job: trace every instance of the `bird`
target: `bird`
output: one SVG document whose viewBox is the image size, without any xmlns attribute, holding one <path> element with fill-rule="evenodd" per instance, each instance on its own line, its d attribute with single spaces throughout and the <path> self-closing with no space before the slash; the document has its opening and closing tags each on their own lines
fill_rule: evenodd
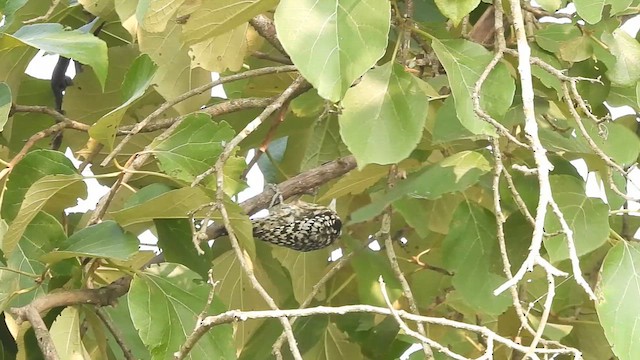
<svg viewBox="0 0 640 360">
<path fill-rule="evenodd" d="M 300 199 L 290 203 L 281 203 L 271 208 L 267 217 L 252 220 L 254 238 L 273 244 L 286 247 L 297 251 L 306 252 L 321 249 L 329 246 L 335 242 L 341 234 L 342 222 L 335 211 L 326 206 L 305 202 Z"/>
</svg>

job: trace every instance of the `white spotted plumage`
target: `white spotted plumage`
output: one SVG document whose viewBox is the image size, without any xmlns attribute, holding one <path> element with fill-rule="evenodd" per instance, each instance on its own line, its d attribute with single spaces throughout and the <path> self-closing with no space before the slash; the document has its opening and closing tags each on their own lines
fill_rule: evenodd
<svg viewBox="0 0 640 360">
<path fill-rule="evenodd" d="M 269 215 L 264 218 L 252 220 L 254 237 L 260 240 L 304 252 L 320 249 L 329 246 L 340 236 L 342 223 L 339 217 L 334 211 L 327 207 L 298 200 L 288 204 L 280 204 L 272 208 Z"/>
</svg>

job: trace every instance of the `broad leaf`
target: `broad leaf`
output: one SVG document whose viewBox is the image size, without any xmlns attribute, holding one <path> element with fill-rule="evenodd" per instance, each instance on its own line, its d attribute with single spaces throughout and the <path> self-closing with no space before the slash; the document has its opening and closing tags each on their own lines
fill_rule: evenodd
<svg viewBox="0 0 640 360">
<path fill-rule="evenodd" d="M 274 21 L 279 38 L 283 46 L 301 73 L 318 91 L 319 95 L 332 101 L 339 101 L 354 81 L 374 65 L 383 55 L 386 49 L 390 24 L 390 2 L 385 0 L 326 0 L 322 1 L 306 0 L 281 0 L 277 8 Z"/>
<path fill-rule="evenodd" d="M 198 254 L 193 243 L 193 236 L 191 227 L 187 219 L 159 219 L 154 221 L 157 233 L 158 241 L 157 245 L 163 252 L 165 261 L 182 264 L 200 275 L 201 277 L 206 278 L 208 272 L 211 266 L 210 252 L 207 252 L 208 247 L 203 244 L 202 249 L 208 253 L 203 256 Z"/>
<path fill-rule="evenodd" d="M 139 1 L 136 11 L 136 17 L 141 27 L 150 32 L 163 32 L 167 24 L 176 14 L 186 0 L 158 0 L 154 1 Z"/>
<path fill-rule="evenodd" d="M 31 221 L 50 199 L 57 195 L 59 196 L 57 205 L 63 204 L 67 207 L 74 205 L 78 197 L 85 189 L 85 185 L 83 179 L 80 175 L 47 175 L 34 183 L 27 192 L 15 220 L 10 225 L 1 244 L 2 251 L 8 256 L 14 251 L 18 241 Z"/>
<path fill-rule="evenodd" d="M 250 33 L 248 31 L 248 24 L 245 23 L 225 33 L 195 44 L 191 46 L 191 53 L 193 56 L 193 60 L 196 65 L 206 70 L 214 72 L 222 72 L 228 69 L 235 72 L 241 70 L 246 53 L 247 55 L 248 43 L 247 38 Z"/>
<path fill-rule="evenodd" d="M 326 249 L 310 252 L 299 252 L 281 247 L 277 247 L 272 250 L 274 255 L 287 270 L 292 274 L 291 279 L 294 294 L 297 301 L 301 303 L 305 300 L 315 284 L 323 277 L 329 264 L 327 260 L 330 256 L 330 249 Z M 320 291 L 318 297 L 323 298 L 324 292 Z"/>
<path fill-rule="evenodd" d="M 66 242 L 59 247 L 59 249 L 44 256 L 40 260 L 51 263 L 67 258 L 80 256 L 85 257 L 97 257 L 118 260 L 126 260 L 138 251 L 138 239 L 131 234 L 125 233 L 119 225 L 113 221 L 105 221 L 80 230 L 76 232 L 68 238 Z"/>
<path fill-rule="evenodd" d="M 601 20 L 603 11 L 605 4 L 611 3 L 611 0 L 574 0 L 574 2 L 578 15 L 587 22 L 591 24 L 595 24 Z"/>
<path fill-rule="evenodd" d="M 348 194 L 360 194 L 388 175 L 389 167 L 373 164 L 365 166 L 362 170 L 355 169 L 340 178 L 336 183 L 331 186 L 327 192 L 320 197 L 318 201 L 320 203 L 344 196 Z"/>
<path fill-rule="evenodd" d="M 52 324 L 50 330 L 52 340 L 58 354 L 61 358 L 74 359 L 86 359 L 91 358 L 83 343 L 81 331 L 82 320 L 80 316 L 80 308 L 71 306 L 65 308 Z"/>
<path fill-rule="evenodd" d="M 9 305 L 14 306 L 22 306 L 28 304 L 36 298 L 45 294 L 49 279 L 44 277 L 41 286 L 34 287 L 36 278 L 41 277 L 46 271 L 45 264 L 39 258 L 63 242 L 66 238 L 64 230 L 59 222 L 52 216 L 43 212 L 39 212 L 27 227 L 17 245 L 16 250 L 7 257 L 6 267 L 16 271 L 0 270 L 0 310 L 6 309 Z M 32 288 L 30 292 L 19 291 Z"/>
<path fill-rule="evenodd" d="M 59 152 L 46 150 L 36 150 L 28 153 L 13 169 L 8 180 L 2 203 L 2 218 L 9 221 L 13 220 L 17 214 L 28 190 L 36 181 L 47 175 L 72 175 L 78 173 L 69 159 Z M 61 211 L 66 207 L 56 206 L 56 210 Z"/>
<path fill-rule="evenodd" d="M 189 44 L 194 44 L 210 38 L 224 34 L 246 22 L 255 16 L 273 8 L 277 4 L 277 0 L 219 0 L 215 1 L 206 1 L 191 14 L 183 27 L 184 41 Z"/>
<path fill-rule="evenodd" d="M 180 180 L 187 182 L 193 181 L 195 177 L 212 167 L 224 148 L 225 144 L 234 136 L 234 132 L 226 122 L 214 123 L 207 114 L 199 113 L 186 117 L 170 136 L 162 140 L 153 142 L 150 149 L 159 161 L 161 169 L 168 174 Z"/>
<path fill-rule="evenodd" d="M 148 269 L 134 276 L 128 296 L 129 308 L 134 325 L 138 331 L 141 339 L 150 350 L 154 358 L 165 359 L 173 357 L 173 353 L 183 344 L 186 338 L 195 328 L 197 316 L 205 309 L 209 315 L 225 311 L 224 306 L 216 296 L 211 305 L 207 307 L 207 298 L 211 288 L 197 274 L 178 264 L 166 263 Z M 235 353 L 232 344 L 232 325 L 219 325 L 209 330 L 196 344 L 186 358 L 191 359 L 213 358 L 218 359 L 235 359 Z"/>
<path fill-rule="evenodd" d="M 226 305 L 228 309 L 233 309 L 240 308 L 250 310 L 255 310 L 267 308 L 267 305 L 262 298 L 253 288 L 240 266 L 234 251 L 228 251 L 215 259 L 213 263 L 213 278 L 219 282 L 216 289 L 216 293 L 219 297 Z M 242 349 L 245 345 L 252 337 L 263 321 L 257 320 L 249 322 L 241 322 L 237 324 L 233 340 L 230 342 L 235 344 L 238 349 Z M 280 292 L 275 291 L 274 287 L 271 283 L 270 279 L 261 277 L 262 272 L 254 270 L 261 283 L 274 298 L 277 303 L 282 303 Z"/>
<path fill-rule="evenodd" d="M 350 154 L 347 149 L 340 136 L 340 128 L 337 116 L 330 115 L 328 116 L 320 117 L 314 124 L 308 144 L 301 166 L 301 170 L 307 170 L 321 165 L 327 162 Z"/>
<path fill-rule="evenodd" d="M 147 55 L 140 55 L 134 62 L 125 77 L 121 90 L 126 100 L 122 104 L 99 119 L 90 129 L 89 134 L 95 139 L 106 144 L 111 148 L 113 147 L 117 130 L 128 108 L 138 99 L 142 97 L 149 86 L 157 68 Z"/>
<path fill-rule="evenodd" d="M 616 356 L 622 360 L 634 360 L 640 352 L 640 344 L 637 340 L 638 327 L 640 323 L 640 314 L 637 310 L 637 305 L 640 301 L 640 246 L 636 243 L 623 242 L 619 243 L 610 250 L 603 262 L 597 288 L 598 300 L 596 304 L 597 313 L 605 334 Z"/>
<path fill-rule="evenodd" d="M 640 56 L 640 45 L 637 40 L 628 35 L 623 29 L 615 29 L 611 35 L 607 34 L 603 34 L 602 41 L 609 47 L 609 51 L 615 56 L 616 60 L 614 68 L 609 68 L 606 74 L 610 81 L 619 86 L 630 86 L 635 84 L 640 78 L 640 64 L 637 60 Z"/>
<path fill-rule="evenodd" d="M 504 293 L 498 296 L 493 296 L 493 290 L 507 280 L 490 271 L 494 263 L 499 262 L 499 255 L 496 240 L 495 220 L 491 213 L 475 204 L 461 203 L 454 214 L 449 233 L 443 242 L 443 257 L 446 268 L 454 272 L 452 284 L 468 304 L 477 310 L 496 315 L 506 310 L 511 301 L 510 297 Z"/>
<path fill-rule="evenodd" d="M 479 118 L 474 112 L 472 98 L 475 85 L 480 76 L 494 56 L 479 44 L 464 40 L 434 40 L 432 46 L 447 73 L 451 89 L 455 102 L 458 118 L 465 128 L 475 134 L 494 135 L 496 130 L 490 125 Z M 489 75 L 480 90 L 480 107 L 497 121 L 501 121 L 512 103 L 515 91 L 515 83 L 504 64 L 498 63 Z"/>
<path fill-rule="evenodd" d="M 324 329 L 320 336 L 314 338 L 318 341 L 314 347 L 304 354 L 305 358 L 322 359 L 356 359 L 362 357 L 360 347 L 351 340 L 348 336 L 338 329 L 336 325 L 330 322 Z"/>
<path fill-rule="evenodd" d="M 448 18 L 452 20 L 453 24 L 457 26 L 464 17 L 466 16 L 480 4 L 480 0 L 457 0 L 453 1 L 447 0 L 435 0 L 435 3 L 442 14 Z"/>
<path fill-rule="evenodd" d="M 167 100 L 172 100 L 188 91 L 205 84 L 211 82 L 211 73 L 199 67 L 192 67 L 192 62 L 189 53 L 189 47 L 182 40 L 181 36 L 180 25 L 171 22 L 162 33 L 152 33 L 139 29 L 138 34 L 140 51 L 150 56 L 158 68 L 153 78 L 152 82 L 156 84 L 155 90 Z M 205 92 L 193 96 L 175 105 L 174 109 L 181 114 L 186 114 L 200 109 L 210 98 L 210 93 Z"/>
<path fill-rule="evenodd" d="M 407 158 L 414 149 L 422 137 L 422 133 L 428 108 L 428 99 L 421 85 L 421 80 L 404 71 L 401 66 L 390 62 L 368 72 L 359 84 L 348 90 L 341 104 L 343 108 L 340 118 L 340 133 L 345 143 L 356 158 L 360 168 L 369 163 L 387 164 L 396 163 Z"/>
<path fill-rule="evenodd" d="M 434 165 L 426 167 L 422 170 L 410 175 L 406 180 L 399 183 L 393 189 L 376 201 L 352 213 L 351 222 L 355 223 L 368 220 L 379 214 L 392 202 L 406 195 L 417 198 L 430 199 L 438 199 L 444 194 L 462 191 L 476 183 L 482 175 L 489 171 L 491 167 L 486 158 L 479 153 L 470 151 L 461 151 L 449 157 Z"/>
<path fill-rule="evenodd" d="M 554 199 L 559 206 L 573 233 L 574 240 L 578 256 L 583 255 L 598 248 L 606 242 L 609 235 L 608 212 L 610 208 L 600 199 L 587 197 L 584 188 L 584 184 L 581 180 L 571 176 L 563 175 L 555 175 L 550 177 Z M 561 234 L 545 239 L 544 245 L 552 262 L 556 262 L 568 258 L 568 252 L 565 234 Z M 549 211 L 545 222 L 545 230 L 551 233 L 561 230 L 560 224 L 554 214 Z"/>
<path fill-rule="evenodd" d="M 173 190 L 165 193 L 141 204 L 133 206 L 114 212 L 110 214 L 121 226 L 126 227 L 130 225 L 149 221 L 157 219 L 187 218 L 189 212 L 211 202 L 211 197 L 203 189 L 199 188 L 184 187 L 179 189 Z"/>
<path fill-rule="evenodd" d="M 70 31 L 66 31 L 61 24 L 41 23 L 42 24 L 25 25 L 13 34 L 15 38 L 30 46 L 49 52 L 56 53 L 65 57 L 71 58 L 92 67 L 103 87 L 106 80 L 108 63 L 106 43 L 97 37 L 90 33 L 83 32 L 79 30 Z"/>
</svg>

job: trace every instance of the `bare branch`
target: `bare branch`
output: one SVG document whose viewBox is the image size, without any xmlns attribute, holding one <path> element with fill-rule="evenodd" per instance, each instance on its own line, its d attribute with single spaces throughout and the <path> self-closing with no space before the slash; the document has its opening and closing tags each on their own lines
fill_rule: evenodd
<svg viewBox="0 0 640 360">
<path fill-rule="evenodd" d="M 60 359 L 48 329 L 37 309 L 29 305 L 19 308 L 13 308 L 8 311 L 19 319 L 23 319 L 29 321 L 35 333 L 37 342 L 45 359 L 50 360 L 55 360 Z"/>
<path fill-rule="evenodd" d="M 250 25 L 265 39 L 276 49 L 285 56 L 288 57 L 288 55 L 284 49 L 277 36 L 274 23 L 271 19 L 264 15 L 260 14 L 253 18 L 249 21 Z"/>
<path fill-rule="evenodd" d="M 216 315 L 206 317 L 199 328 L 187 338 L 186 344 L 194 344 L 210 329 L 218 325 L 257 319 L 290 317 L 305 317 L 317 315 L 342 315 L 350 313 L 368 313 L 381 315 L 392 316 L 392 311 L 388 308 L 366 305 L 348 305 L 335 307 L 321 306 L 303 309 L 281 310 L 248 311 L 232 310 Z M 431 317 L 412 314 L 402 310 L 394 311 L 401 319 L 435 325 L 450 327 L 465 331 L 474 332 L 517 351 L 524 353 L 528 352 L 528 347 L 517 343 L 510 339 L 499 335 L 487 328 L 482 326 L 469 324 L 439 317 Z M 572 355 L 579 359 L 581 353 L 576 349 L 568 347 L 560 347 L 558 348 L 537 348 L 534 354 L 563 354 Z"/>
</svg>

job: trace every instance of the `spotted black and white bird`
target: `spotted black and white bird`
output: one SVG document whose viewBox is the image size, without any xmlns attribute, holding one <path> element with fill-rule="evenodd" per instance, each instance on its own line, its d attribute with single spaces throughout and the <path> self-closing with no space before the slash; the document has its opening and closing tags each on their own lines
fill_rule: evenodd
<svg viewBox="0 0 640 360">
<path fill-rule="evenodd" d="M 272 207 L 267 217 L 252 220 L 254 237 L 260 240 L 304 252 L 321 249 L 331 245 L 341 234 L 342 223 L 337 213 L 328 207 L 298 200 L 291 203 L 282 203 Z"/>
</svg>

